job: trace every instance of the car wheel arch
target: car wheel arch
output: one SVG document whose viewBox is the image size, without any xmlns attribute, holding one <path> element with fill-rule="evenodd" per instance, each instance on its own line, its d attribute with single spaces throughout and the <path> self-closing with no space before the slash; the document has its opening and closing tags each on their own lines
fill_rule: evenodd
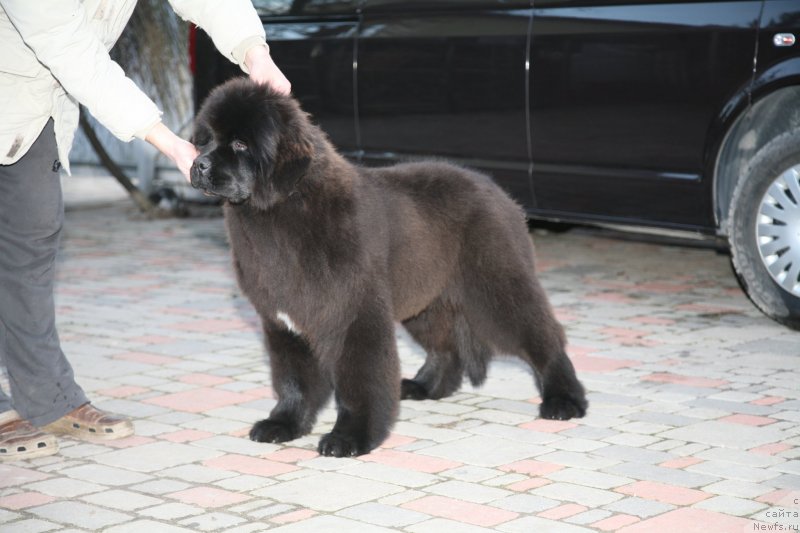
<svg viewBox="0 0 800 533">
<path fill-rule="evenodd" d="M 796 84 L 780 87 L 770 92 L 762 91 L 759 97 L 736 118 L 728 129 L 720 145 L 715 162 L 713 190 L 714 214 L 719 234 L 729 236 L 729 214 L 734 192 L 749 162 L 758 151 L 777 137 L 800 127 L 800 78 Z"/>
</svg>

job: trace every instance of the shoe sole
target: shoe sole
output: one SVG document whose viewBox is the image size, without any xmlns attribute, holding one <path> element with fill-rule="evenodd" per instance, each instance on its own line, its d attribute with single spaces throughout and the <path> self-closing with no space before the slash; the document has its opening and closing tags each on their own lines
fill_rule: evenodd
<svg viewBox="0 0 800 533">
<path fill-rule="evenodd" d="M 43 427 L 42 430 L 58 435 L 71 437 L 87 441 L 99 441 L 116 440 L 128 437 L 134 434 L 134 429 L 133 424 L 129 422 L 125 422 L 105 428 L 98 428 L 82 426 L 75 427 L 75 423 L 62 419 L 56 421 Z M 110 432 L 106 430 L 113 430 Z"/>
<path fill-rule="evenodd" d="M 49 438 L 37 439 L 39 443 L 46 443 L 43 447 L 26 446 L 18 444 L 17 449 L 25 446 L 26 450 L 21 452 L 19 451 L 0 453 L 0 462 L 10 462 L 33 459 L 53 455 L 59 452 L 59 446 L 57 441 L 54 436 L 49 436 Z"/>
</svg>

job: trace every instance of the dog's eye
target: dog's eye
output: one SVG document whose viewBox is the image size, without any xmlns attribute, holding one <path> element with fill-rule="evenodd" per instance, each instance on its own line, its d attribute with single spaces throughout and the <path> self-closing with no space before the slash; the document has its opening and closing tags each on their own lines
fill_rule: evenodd
<svg viewBox="0 0 800 533">
<path fill-rule="evenodd" d="M 191 142 L 196 146 L 204 146 L 210 143 L 211 141 L 210 135 L 206 133 L 197 133 L 192 137 Z"/>
<path fill-rule="evenodd" d="M 237 139 L 238 140 L 233 140 L 231 143 L 231 147 L 235 152 L 239 152 L 246 151 L 248 147 L 246 143 L 242 141 Z"/>
</svg>

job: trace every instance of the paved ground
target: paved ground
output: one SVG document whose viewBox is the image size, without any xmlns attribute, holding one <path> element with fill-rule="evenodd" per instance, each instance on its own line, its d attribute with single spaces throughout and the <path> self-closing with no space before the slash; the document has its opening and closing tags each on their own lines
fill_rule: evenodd
<svg viewBox="0 0 800 533">
<path fill-rule="evenodd" d="M 673 532 L 785 531 L 800 525 L 800 336 L 764 319 L 745 299 L 731 274 L 727 258 L 710 250 L 637 243 L 580 232 L 535 235 L 542 280 L 570 336 L 570 354 L 589 393 L 591 405 L 587 418 L 566 423 L 536 420 L 537 400 L 530 374 L 513 360 L 496 362 L 483 389 L 466 388 L 445 401 L 405 402 L 391 438 L 372 454 L 354 459 L 321 458 L 314 452 L 319 436 L 331 427 L 334 412 L 328 407 L 312 435 L 285 446 L 252 443 L 244 437 L 251 423 L 265 416 L 274 403 L 255 315 L 234 284 L 221 218 L 138 221 L 125 204 L 108 208 L 70 210 L 59 270 L 58 305 L 62 340 L 81 382 L 98 406 L 136 418 L 137 436 L 116 443 L 94 444 L 63 440 L 60 456 L 0 465 L 0 530 L 4 532 L 75 531 L 141 532 L 219 531 L 472 533 L 494 531 L 511 533 L 592 531 Z M 419 349 L 400 331 L 398 340 L 405 375 L 411 375 L 423 360 Z"/>
</svg>

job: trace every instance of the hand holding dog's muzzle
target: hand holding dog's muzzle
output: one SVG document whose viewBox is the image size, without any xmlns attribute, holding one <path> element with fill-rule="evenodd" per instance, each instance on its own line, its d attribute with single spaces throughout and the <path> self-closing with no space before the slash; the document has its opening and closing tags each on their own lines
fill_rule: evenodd
<svg viewBox="0 0 800 533">
<path fill-rule="evenodd" d="M 144 139 L 155 147 L 174 162 L 178 169 L 189 182 L 190 180 L 190 169 L 199 152 L 193 144 L 181 138 L 174 133 L 165 125 L 159 121 L 150 131 Z"/>
</svg>

